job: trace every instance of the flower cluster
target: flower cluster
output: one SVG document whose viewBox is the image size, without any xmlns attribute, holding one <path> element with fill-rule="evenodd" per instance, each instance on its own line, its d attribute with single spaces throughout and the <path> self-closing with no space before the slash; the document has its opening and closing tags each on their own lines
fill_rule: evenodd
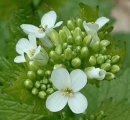
<svg viewBox="0 0 130 120">
<path fill-rule="evenodd" d="M 87 100 L 85 96 L 79 92 L 82 88 L 86 86 L 87 81 L 96 80 L 111 80 L 115 78 L 115 74 L 120 70 L 119 64 L 120 56 L 116 54 L 108 54 L 107 49 L 111 44 L 110 40 L 104 39 L 100 39 L 99 34 L 98 36 L 98 31 L 109 22 L 109 19 L 105 17 L 101 17 L 96 20 L 92 22 L 88 22 L 79 18 L 75 20 L 68 20 L 66 26 L 63 26 L 58 32 L 53 28 L 59 27 L 62 23 L 62 21 L 56 23 L 56 19 L 57 17 L 55 11 L 51 11 L 43 15 L 41 19 L 41 24 L 39 27 L 29 24 L 22 24 L 21 27 L 24 32 L 28 35 L 28 39 L 26 38 L 22 38 L 17 42 L 16 46 L 16 50 L 19 55 L 14 58 L 15 63 L 26 63 L 28 67 L 27 74 L 26 78 L 23 84 L 24 84 L 25 88 L 32 92 L 29 93 L 35 96 L 46 100 L 46 106 L 50 111 L 55 112 L 62 110 L 68 102 L 68 105 L 72 111 L 77 114 L 82 113 L 86 110 L 88 104 Z"/>
</svg>

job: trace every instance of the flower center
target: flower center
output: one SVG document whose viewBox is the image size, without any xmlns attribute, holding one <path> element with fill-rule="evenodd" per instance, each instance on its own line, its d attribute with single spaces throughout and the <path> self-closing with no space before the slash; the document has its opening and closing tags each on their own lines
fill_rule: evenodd
<svg viewBox="0 0 130 120">
<path fill-rule="evenodd" d="M 47 28 L 47 25 L 44 26 L 46 27 L 42 27 L 40 24 L 38 32 L 39 31 L 41 33 L 45 32 Z"/>
<path fill-rule="evenodd" d="M 35 53 L 35 49 L 31 49 L 30 51 L 29 49 L 29 55 L 32 57 Z"/>
<path fill-rule="evenodd" d="M 74 94 L 72 89 L 70 88 L 64 88 L 66 89 L 62 89 L 62 93 L 65 97 L 66 96 L 72 97 L 73 95 Z"/>
</svg>

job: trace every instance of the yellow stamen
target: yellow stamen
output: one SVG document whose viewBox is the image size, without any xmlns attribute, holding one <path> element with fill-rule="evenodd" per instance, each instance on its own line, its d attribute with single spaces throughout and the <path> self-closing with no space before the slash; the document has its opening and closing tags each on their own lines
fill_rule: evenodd
<svg viewBox="0 0 130 120">
<path fill-rule="evenodd" d="M 35 49 L 31 49 L 30 51 L 29 49 L 29 55 L 32 57 L 35 53 Z"/>
<path fill-rule="evenodd" d="M 66 88 L 62 90 L 62 95 L 66 96 L 73 97 L 73 93 L 74 94 L 72 89 L 70 88 Z"/>
</svg>

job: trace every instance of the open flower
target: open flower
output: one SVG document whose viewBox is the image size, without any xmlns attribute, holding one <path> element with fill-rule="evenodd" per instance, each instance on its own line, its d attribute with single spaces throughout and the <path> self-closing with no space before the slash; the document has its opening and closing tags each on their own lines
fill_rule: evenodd
<svg viewBox="0 0 130 120">
<path fill-rule="evenodd" d="M 92 67 L 87 67 L 89 68 L 85 68 L 84 72 L 85 72 L 88 78 L 91 79 L 103 80 L 106 74 L 106 71 L 103 69 Z"/>
<path fill-rule="evenodd" d="M 14 62 L 18 63 L 25 62 L 26 62 L 24 55 L 24 53 L 26 53 L 30 59 L 30 60 L 34 60 L 40 62 L 42 62 L 43 66 L 44 65 L 46 64 L 48 60 L 48 56 L 46 52 L 44 51 L 45 52 L 41 52 L 41 48 L 42 49 L 40 45 L 37 47 L 36 38 L 34 35 L 35 34 L 29 34 L 28 36 L 29 40 L 25 38 L 21 38 L 16 45 L 16 49 L 17 53 L 21 54 L 20 55 L 15 57 Z"/>
<path fill-rule="evenodd" d="M 87 24 L 85 20 L 83 23 L 84 29 L 86 30 L 87 34 L 91 35 L 92 39 L 91 44 L 90 42 L 90 46 L 93 46 L 95 42 L 100 41 L 100 40 L 97 33 L 99 29 L 103 27 L 109 20 L 109 19 L 105 17 L 101 17 L 99 18 L 94 22 L 96 23 L 88 22 Z"/>
<path fill-rule="evenodd" d="M 26 34 L 33 33 L 34 33 L 37 38 L 44 38 L 45 36 L 45 35 L 49 34 L 52 30 L 52 29 L 57 27 L 61 25 L 62 23 L 62 21 L 59 22 L 55 24 L 56 20 L 57 17 L 55 12 L 53 11 L 51 11 L 43 15 L 43 17 L 41 19 L 41 25 L 39 27 L 29 24 L 22 24 L 21 27 Z"/>
<path fill-rule="evenodd" d="M 46 102 L 46 106 L 50 111 L 55 112 L 59 111 L 64 108 L 67 103 L 72 111 L 77 114 L 82 113 L 85 111 L 88 105 L 87 100 L 84 95 L 83 95 L 79 92 L 78 91 L 82 89 L 86 84 L 87 83 L 87 79 L 86 75 L 82 70 L 78 69 L 74 70 L 69 74 L 67 70 L 64 68 L 57 68 L 52 71 L 51 79 L 54 86 L 59 90 L 55 92 L 48 97 Z"/>
</svg>

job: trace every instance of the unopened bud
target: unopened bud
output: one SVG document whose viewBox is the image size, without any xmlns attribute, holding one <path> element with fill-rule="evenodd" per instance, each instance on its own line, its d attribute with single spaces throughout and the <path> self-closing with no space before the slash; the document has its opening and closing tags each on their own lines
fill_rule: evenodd
<svg viewBox="0 0 130 120">
<path fill-rule="evenodd" d="M 78 35 L 79 36 L 82 37 L 82 33 L 80 28 L 78 26 L 74 31 L 73 35 L 75 39 Z"/>
<path fill-rule="evenodd" d="M 46 91 L 47 94 L 52 94 L 54 91 L 54 89 L 52 88 L 48 88 Z"/>
<path fill-rule="evenodd" d="M 112 57 L 111 60 L 112 63 L 115 63 L 119 61 L 120 57 L 119 55 L 116 55 Z"/>
<path fill-rule="evenodd" d="M 76 20 L 76 24 L 79 28 L 83 29 L 83 20 L 79 18 Z"/>
<path fill-rule="evenodd" d="M 75 44 L 77 45 L 81 45 L 82 43 L 82 37 L 81 36 L 77 36 L 75 39 Z"/>
<path fill-rule="evenodd" d="M 72 59 L 71 63 L 74 68 L 78 68 L 81 64 L 81 59 L 77 57 L 73 59 Z"/>
<path fill-rule="evenodd" d="M 104 62 L 109 63 L 111 63 L 111 61 L 112 60 L 108 59 Z"/>
<path fill-rule="evenodd" d="M 96 65 L 96 58 L 93 56 L 92 55 L 89 59 L 89 63 L 92 65 Z"/>
<path fill-rule="evenodd" d="M 42 90 L 46 90 L 46 85 L 44 84 L 42 84 L 41 87 Z"/>
<path fill-rule="evenodd" d="M 65 26 L 63 26 L 62 30 L 65 32 L 66 36 L 70 36 L 71 34 L 69 29 Z"/>
<path fill-rule="evenodd" d="M 112 80 L 116 77 L 115 76 L 113 73 L 109 72 L 108 71 L 105 77 L 106 80 Z"/>
<path fill-rule="evenodd" d="M 96 41 L 92 47 L 92 49 L 94 52 L 98 52 L 100 48 L 100 42 L 98 40 L 97 43 Z"/>
<path fill-rule="evenodd" d="M 111 42 L 107 40 L 103 40 L 100 42 L 100 46 L 103 47 L 107 47 L 110 43 Z"/>
<path fill-rule="evenodd" d="M 58 54 L 54 51 L 51 51 L 49 54 L 50 58 L 55 61 L 57 61 L 59 58 Z"/>
<path fill-rule="evenodd" d="M 74 38 L 72 36 L 68 36 L 67 41 L 68 44 L 73 44 L 74 42 Z"/>
<path fill-rule="evenodd" d="M 38 93 L 38 89 L 34 87 L 32 90 L 32 94 L 35 95 L 39 94 Z"/>
<path fill-rule="evenodd" d="M 43 75 L 44 77 L 44 71 L 41 69 L 40 68 L 37 72 L 38 76 L 42 77 Z"/>
<path fill-rule="evenodd" d="M 85 46 L 89 46 L 89 45 L 91 41 L 91 35 L 87 35 L 83 40 L 83 45 Z"/>
<path fill-rule="evenodd" d="M 30 79 L 26 79 L 24 82 L 24 86 L 28 89 L 31 89 L 33 87 L 33 83 Z"/>
<path fill-rule="evenodd" d="M 102 47 L 100 50 L 100 53 L 104 54 L 107 50 L 107 48 L 106 47 Z"/>
<path fill-rule="evenodd" d="M 63 50 L 67 48 L 68 44 L 67 43 L 63 43 L 62 48 Z"/>
<path fill-rule="evenodd" d="M 37 71 L 39 67 L 39 64 L 35 61 L 29 61 L 29 65 L 28 63 L 29 67 L 29 70 L 33 71 Z"/>
<path fill-rule="evenodd" d="M 38 88 L 39 88 L 41 84 L 40 81 L 36 81 L 35 83 L 35 87 Z"/>
<path fill-rule="evenodd" d="M 97 63 L 100 64 L 104 63 L 104 56 L 98 56 L 97 59 Z"/>
<path fill-rule="evenodd" d="M 104 69 L 106 71 L 110 70 L 111 66 L 111 64 L 109 63 L 104 63 L 102 64 L 101 65 L 101 69 Z"/>
<path fill-rule="evenodd" d="M 46 98 L 46 94 L 47 95 L 45 91 L 40 91 L 38 94 L 39 97 L 43 99 Z"/>
<path fill-rule="evenodd" d="M 32 80 L 35 79 L 36 75 L 37 74 L 33 71 L 28 71 L 27 73 L 27 77 Z"/>
<path fill-rule="evenodd" d="M 64 31 L 62 30 L 60 30 L 59 33 L 59 37 L 60 43 L 62 43 L 66 42 L 67 38 L 67 37 Z"/>
<path fill-rule="evenodd" d="M 45 84 L 47 84 L 48 83 L 48 79 L 45 78 L 41 81 Z"/>
<path fill-rule="evenodd" d="M 50 70 L 46 70 L 45 73 L 46 77 L 49 77 L 51 75 L 51 71 Z"/>
<path fill-rule="evenodd" d="M 64 55 L 67 60 L 70 60 L 72 57 L 72 50 L 69 48 L 68 48 L 64 50 Z"/>
<path fill-rule="evenodd" d="M 58 44 L 55 48 L 55 52 L 59 55 L 63 54 L 62 53 L 62 48 L 61 43 L 59 46 Z"/>
<path fill-rule="evenodd" d="M 67 22 L 67 26 L 70 30 L 74 30 L 76 27 L 76 25 L 74 21 L 72 20 L 68 20 Z"/>
<path fill-rule="evenodd" d="M 62 64 L 55 64 L 53 68 L 53 69 L 60 68 L 64 68 L 66 67 Z"/>
<path fill-rule="evenodd" d="M 88 47 L 82 47 L 81 51 L 80 49 L 81 53 L 81 57 L 83 57 L 83 58 L 88 56 L 89 52 Z"/>
<path fill-rule="evenodd" d="M 114 74 L 118 72 L 120 69 L 121 68 L 117 65 L 112 65 L 111 68 L 110 72 L 114 73 Z"/>
</svg>

